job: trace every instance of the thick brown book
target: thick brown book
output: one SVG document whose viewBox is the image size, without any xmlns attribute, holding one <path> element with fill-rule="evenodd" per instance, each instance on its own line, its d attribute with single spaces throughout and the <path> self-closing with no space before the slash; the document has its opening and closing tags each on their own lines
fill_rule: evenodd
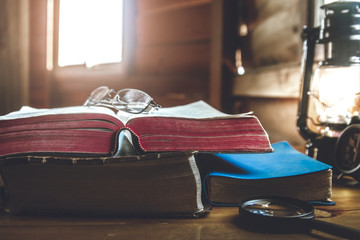
<svg viewBox="0 0 360 240">
<path fill-rule="evenodd" d="M 70 154 L 82 154 L 104 156 L 112 156 L 119 150 L 117 142 L 119 134 L 124 130 L 129 131 L 133 138 L 133 144 L 142 152 L 190 151 L 188 150 L 203 151 L 228 152 L 272 152 L 268 136 L 256 116 L 249 114 L 228 115 L 216 110 L 202 100 L 188 105 L 166 108 L 147 114 L 131 114 L 121 111 L 116 114 L 111 110 L 103 107 L 71 107 L 47 109 L 36 109 L 25 107 L 20 110 L 0 117 L 0 156 L 7 156 L 17 154 L 51 154 L 55 153 Z"/>
<path fill-rule="evenodd" d="M 126 216 L 147 216 L 196 217 L 209 211 L 208 207 L 203 203 L 201 180 L 193 152 L 172 152 L 174 153 L 149 154 L 137 156 L 99 157 L 86 157 L 22 156 L 13 156 L 0 159 L 2 174 L 5 184 L 6 196 L 4 202 L 6 211 L 11 214 L 101 215 Z"/>
</svg>

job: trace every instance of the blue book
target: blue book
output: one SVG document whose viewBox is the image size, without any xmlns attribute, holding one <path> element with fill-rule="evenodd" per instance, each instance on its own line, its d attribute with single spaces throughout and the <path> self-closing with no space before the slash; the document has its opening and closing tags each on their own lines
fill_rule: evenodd
<svg viewBox="0 0 360 240">
<path fill-rule="evenodd" d="M 330 202 L 331 191 L 332 173 L 331 166 L 316 160 L 296 150 L 288 143 L 284 141 L 276 143 L 272 145 L 274 151 L 270 153 L 201 153 L 200 163 L 204 171 L 204 191 L 206 196 L 212 205 L 236 206 L 242 200 L 251 197 L 265 195 L 294 197 L 306 201 L 321 202 L 323 203 Z"/>
</svg>

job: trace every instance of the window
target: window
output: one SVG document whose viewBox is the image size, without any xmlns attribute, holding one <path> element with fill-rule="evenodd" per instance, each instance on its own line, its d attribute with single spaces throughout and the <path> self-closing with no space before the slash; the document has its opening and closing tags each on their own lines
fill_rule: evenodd
<svg viewBox="0 0 360 240">
<path fill-rule="evenodd" d="M 48 33 L 47 44 L 47 67 L 50 71 L 53 67 L 53 63 L 60 67 L 79 65 L 90 67 L 101 64 L 114 63 L 120 63 L 123 59 L 123 24 L 124 20 L 123 5 L 123 0 L 57 0 L 48 0 L 48 24 L 47 29 Z M 52 53 L 55 49 L 55 54 Z"/>
</svg>

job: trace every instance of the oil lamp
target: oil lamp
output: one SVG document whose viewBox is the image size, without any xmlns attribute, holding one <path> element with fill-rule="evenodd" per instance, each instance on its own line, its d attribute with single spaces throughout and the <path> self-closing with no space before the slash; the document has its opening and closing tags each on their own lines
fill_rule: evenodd
<svg viewBox="0 0 360 240">
<path fill-rule="evenodd" d="M 308 155 L 334 166 L 335 164 L 334 153 L 339 138 L 345 128 L 352 124 L 360 123 L 359 119 L 360 105 L 360 1 L 341 1 L 321 6 L 325 13 L 325 17 L 323 18 L 319 27 L 311 28 L 304 28 L 303 35 L 304 43 L 303 47 L 302 70 L 302 84 L 299 104 L 297 126 L 301 135 L 307 142 L 306 147 L 306 151 Z"/>
</svg>

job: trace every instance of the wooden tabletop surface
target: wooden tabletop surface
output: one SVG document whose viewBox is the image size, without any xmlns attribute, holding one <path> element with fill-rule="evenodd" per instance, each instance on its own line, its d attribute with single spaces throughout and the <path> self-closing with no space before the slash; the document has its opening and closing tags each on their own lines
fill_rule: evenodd
<svg viewBox="0 0 360 240">
<path fill-rule="evenodd" d="M 0 215 L 0 240 L 7 240 L 23 239 L 30 240 L 52 240 L 63 239 L 67 240 L 118 239 L 187 239 L 217 239 L 299 239 L 342 239 L 337 237 L 313 230 L 310 234 L 269 234 L 252 232 L 245 230 L 239 225 L 238 218 L 238 209 L 234 207 L 214 207 L 210 214 L 202 218 L 194 219 L 139 219 L 105 218 L 45 217 L 16 216 Z M 326 206 L 316 207 L 317 218 L 326 221 L 360 229 L 360 186 L 345 186 L 342 184 L 334 184 L 332 200 L 337 204 L 333 206 Z"/>
</svg>

